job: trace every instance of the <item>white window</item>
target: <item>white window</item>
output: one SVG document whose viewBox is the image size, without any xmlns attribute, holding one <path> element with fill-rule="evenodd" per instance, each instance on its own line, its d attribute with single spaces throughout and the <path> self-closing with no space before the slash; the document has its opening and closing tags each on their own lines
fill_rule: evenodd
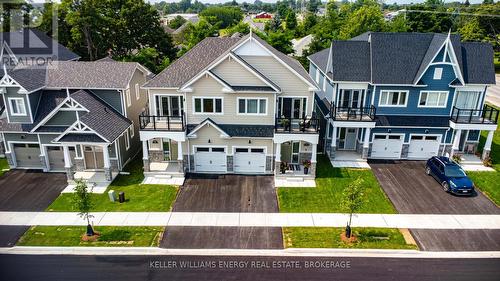
<svg viewBox="0 0 500 281">
<path fill-rule="evenodd" d="M 442 77 L 443 68 L 435 68 L 433 78 L 435 80 L 440 80 Z"/>
<path fill-rule="evenodd" d="M 23 98 L 8 98 L 9 105 L 10 107 L 10 111 L 12 116 L 26 116 L 26 110 L 25 103 Z"/>
<path fill-rule="evenodd" d="M 130 137 L 128 129 L 127 131 L 126 129 L 124 137 L 125 139 L 125 145 L 127 151 L 130 147 Z"/>
<path fill-rule="evenodd" d="M 444 91 L 421 91 L 420 94 L 419 103 L 418 107 L 437 107 L 442 108 L 446 107 L 446 105 L 448 98 L 448 92 Z"/>
<path fill-rule="evenodd" d="M 140 91 L 139 84 L 135 84 L 135 90 L 136 100 L 139 100 L 140 98 Z"/>
<path fill-rule="evenodd" d="M 408 95 L 408 91 L 387 91 L 383 90 L 385 91 L 381 91 L 379 103 L 379 106 L 396 107 L 405 107 L 407 104 Z"/>
<path fill-rule="evenodd" d="M 222 109 L 222 102 L 223 104 L 222 98 L 194 98 L 194 112 L 197 113 L 214 113 L 219 114 L 223 112 Z"/>
<path fill-rule="evenodd" d="M 316 82 L 319 83 L 320 77 L 320 73 L 319 69 L 316 69 Z"/>
<path fill-rule="evenodd" d="M 127 106 L 130 107 L 131 105 L 131 96 L 130 89 L 128 89 L 124 92 L 126 92 L 126 98 Z"/>
<path fill-rule="evenodd" d="M 133 138 L 135 133 L 135 129 L 133 121 L 130 127 L 129 126 L 130 134 L 131 138 Z"/>
<path fill-rule="evenodd" d="M 238 114 L 243 114 L 262 115 L 266 115 L 267 113 L 267 99 L 263 98 L 239 98 L 238 101 Z"/>
</svg>

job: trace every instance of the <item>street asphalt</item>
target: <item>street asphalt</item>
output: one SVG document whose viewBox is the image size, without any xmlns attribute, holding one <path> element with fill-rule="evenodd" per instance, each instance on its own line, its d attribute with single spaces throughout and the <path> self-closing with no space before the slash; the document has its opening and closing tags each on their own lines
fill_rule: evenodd
<svg viewBox="0 0 500 281">
<path fill-rule="evenodd" d="M 354 280 L 451 280 L 455 281 L 466 280 L 499 280 L 500 272 L 500 259 L 483 259 L 391 258 L 331 257 L 272 257 L 194 256 L 101 256 L 15 255 L 0 255 L 1 280 L 86 280 L 225 280 Z"/>
</svg>

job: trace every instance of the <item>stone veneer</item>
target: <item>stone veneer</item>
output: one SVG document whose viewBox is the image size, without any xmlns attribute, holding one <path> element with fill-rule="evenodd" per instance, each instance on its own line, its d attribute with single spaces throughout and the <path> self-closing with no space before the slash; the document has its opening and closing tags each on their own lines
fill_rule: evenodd
<svg viewBox="0 0 500 281">
<path fill-rule="evenodd" d="M 233 156 L 228 155 L 226 156 L 227 158 L 227 172 L 233 172 L 234 170 L 233 160 Z"/>
<path fill-rule="evenodd" d="M 266 168 L 265 168 L 267 172 L 272 172 L 273 170 L 273 163 L 274 157 L 272 156 L 266 156 Z"/>
<path fill-rule="evenodd" d="M 83 158 L 76 158 L 72 161 L 74 161 L 74 169 L 77 171 L 83 171 L 85 168 L 85 162 Z"/>
<path fill-rule="evenodd" d="M 46 159 L 47 160 L 46 156 L 42 155 L 39 156 L 43 171 L 45 172 L 49 171 L 48 166 L 47 168 L 47 163 Z"/>
<path fill-rule="evenodd" d="M 409 148 L 409 144 L 403 144 L 402 147 L 402 149 L 400 157 L 403 159 L 407 159 L 408 157 Z"/>
<path fill-rule="evenodd" d="M 15 167 L 16 165 L 16 163 L 14 163 L 14 158 L 13 160 L 12 154 L 11 152 L 7 152 L 6 151 L 5 156 L 10 167 Z"/>
</svg>

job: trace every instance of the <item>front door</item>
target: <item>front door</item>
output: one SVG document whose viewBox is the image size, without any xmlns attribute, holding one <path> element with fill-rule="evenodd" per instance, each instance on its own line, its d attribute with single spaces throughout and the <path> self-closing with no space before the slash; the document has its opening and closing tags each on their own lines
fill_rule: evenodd
<svg viewBox="0 0 500 281">
<path fill-rule="evenodd" d="M 96 170 L 103 169 L 104 167 L 104 160 L 102 148 L 97 146 L 84 146 L 84 153 L 85 163 L 86 169 L 92 170 Z"/>
<path fill-rule="evenodd" d="M 462 130 L 461 132 L 459 146 L 459 151 L 464 151 L 465 145 L 467 138 L 468 134 L 468 130 Z"/>
<path fill-rule="evenodd" d="M 357 132 L 356 128 L 340 128 L 339 145 L 339 149 L 350 150 L 355 150 L 356 148 L 356 132 Z"/>
</svg>

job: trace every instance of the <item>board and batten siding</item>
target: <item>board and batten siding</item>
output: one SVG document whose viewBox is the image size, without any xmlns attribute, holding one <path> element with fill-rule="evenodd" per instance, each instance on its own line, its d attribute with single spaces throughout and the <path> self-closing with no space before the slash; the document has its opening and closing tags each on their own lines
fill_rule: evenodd
<svg viewBox="0 0 500 281">
<path fill-rule="evenodd" d="M 215 67 L 212 71 L 223 80 L 232 86 L 266 86 L 268 85 L 244 67 L 241 64 L 230 57 L 229 57 Z"/>
<path fill-rule="evenodd" d="M 75 111 L 59 111 L 43 125 L 46 126 L 68 126 L 73 124 L 77 120 Z"/>
<path fill-rule="evenodd" d="M 122 106 L 121 93 L 119 90 L 88 90 L 91 92 L 109 105 L 114 109 L 120 113 L 123 114 Z"/>
<path fill-rule="evenodd" d="M 309 85 L 299 77 L 273 57 L 269 56 L 242 56 L 242 58 L 281 88 L 282 92 L 278 97 L 284 97 L 288 96 L 293 97 L 307 97 L 308 101 L 306 115 L 311 115 L 313 109 L 314 99 L 314 92 L 309 90 Z"/>
<path fill-rule="evenodd" d="M 4 88 L 7 90 L 3 93 L 5 100 L 5 105 L 6 111 L 9 116 L 9 119 L 10 123 L 31 123 L 30 114 L 30 110 L 29 106 L 28 97 L 29 94 L 19 94 L 18 92 L 19 88 L 8 87 Z M 25 106 L 26 114 L 25 116 L 12 116 L 10 109 L 9 98 L 22 98 L 24 101 Z"/>
<path fill-rule="evenodd" d="M 207 118 L 211 118 L 215 123 L 230 124 L 249 124 L 274 125 L 274 103 L 275 95 L 272 93 L 226 93 L 222 92 L 223 86 L 213 78 L 205 75 L 193 84 L 193 92 L 187 93 L 185 110 L 187 115 L 188 124 L 198 124 L 202 122 Z M 193 113 L 194 110 L 193 97 L 223 97 L 223 114 L 204 114 L 206 113 L 197 114 Z M 257 115 L 239 114 L 237 113 L 238 109 L 238 98 L 245 98 L 243 97 L 267 98 L 267 110 L 266 115 Z"/>
</svg>

